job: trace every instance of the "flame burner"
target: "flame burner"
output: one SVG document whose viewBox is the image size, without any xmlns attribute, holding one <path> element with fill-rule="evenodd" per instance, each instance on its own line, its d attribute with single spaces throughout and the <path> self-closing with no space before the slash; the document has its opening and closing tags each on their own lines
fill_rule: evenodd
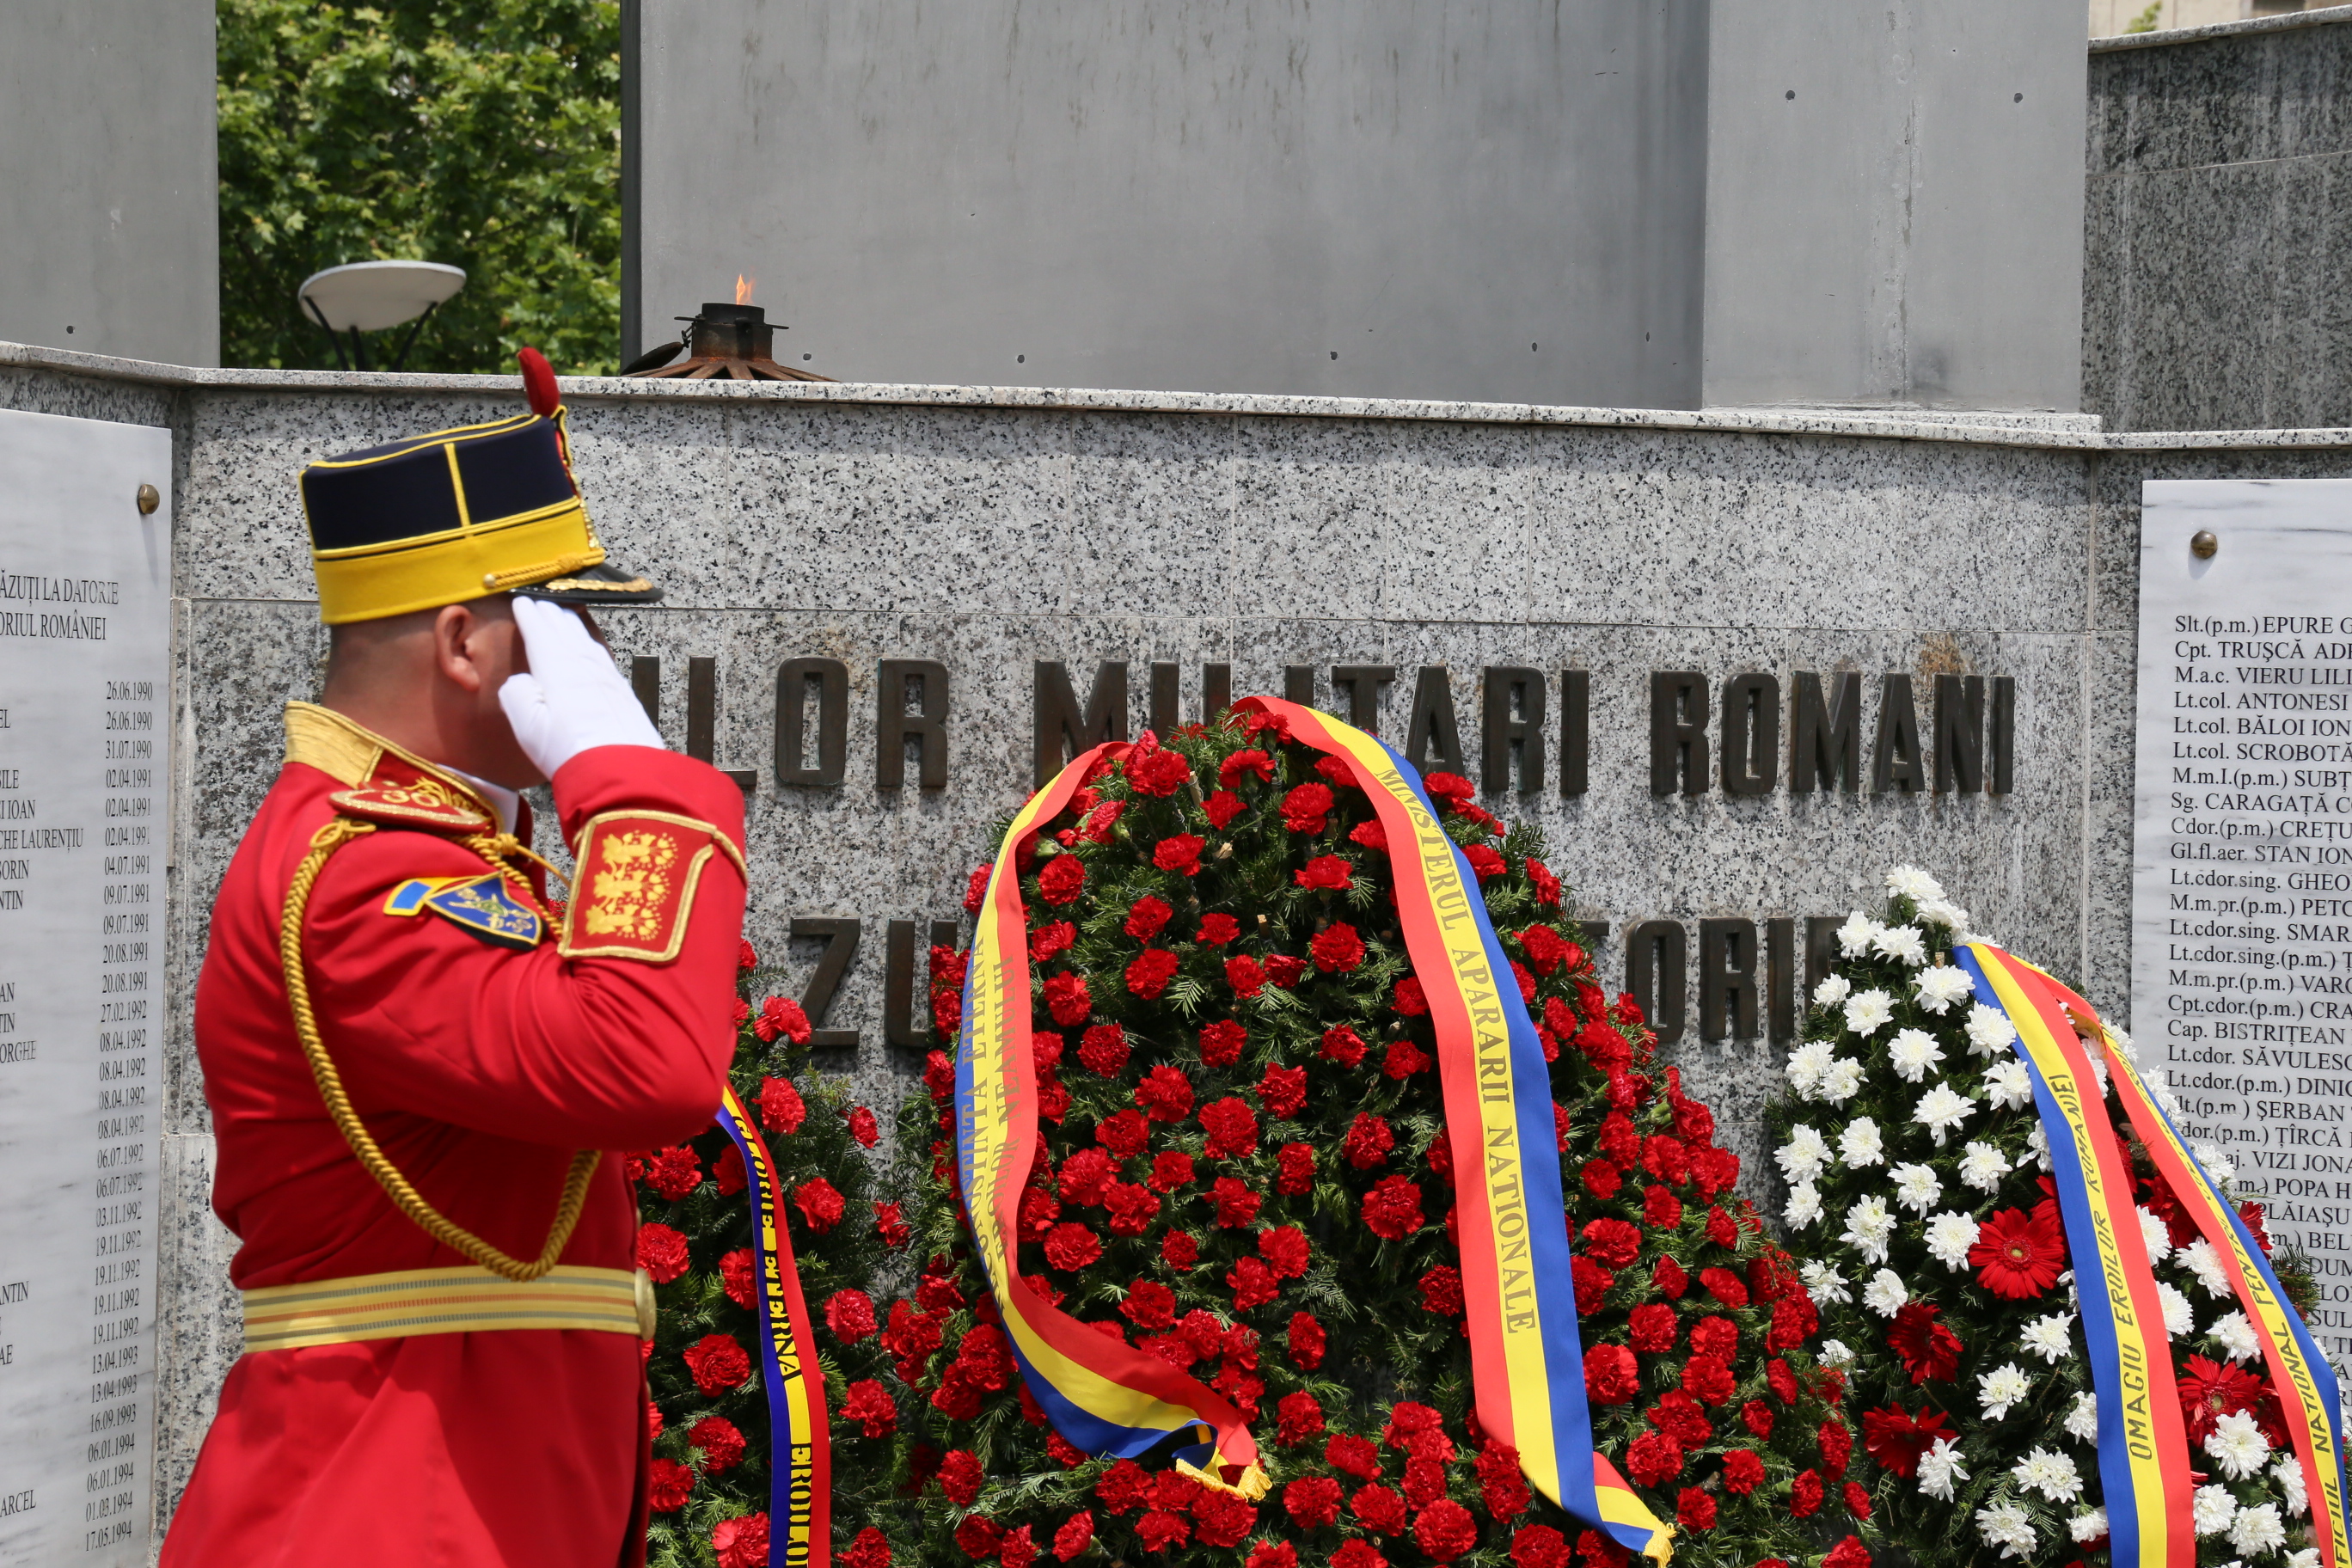
<svg viewBox="0 0 2352 1568">
<path fill-rule="evenodd" d="M 764 308 L 754 305 L 705 302 L 697 316 L 677 319 L 689 323 L 676 344 L 663 344 L 628 364 L 621 374 L 631 377 L 830 382 L 835 379 L 778 363 L 772 351 L 777 327 L 766 321 Z M 682 349 L 688 357 L 675 359 Z"/>
</svg>

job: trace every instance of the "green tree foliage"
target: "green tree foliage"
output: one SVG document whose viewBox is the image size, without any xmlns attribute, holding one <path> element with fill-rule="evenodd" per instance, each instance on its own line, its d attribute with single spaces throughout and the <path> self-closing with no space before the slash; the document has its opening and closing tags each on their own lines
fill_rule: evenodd
<svg viewBox="0 0 2352 1568">
<path fill-rule="evenodd" d="M 465 267 L 469 281 L 423 329 L 405 368 L 453 372 L 510 371 L 517 346 L 537 345 L 562 372 L 607 374 L 618 366 L 619 40 L 617 0 L 394 0 L 370 6 L 320 0 L 218 0 L 218 112 L 223 363 L 254 367 L 333 368 L 336 356 L 322 330 L 298 315 L 296 288 L 316 269 L 372 259 L 425 259 Z"/>
</svg>

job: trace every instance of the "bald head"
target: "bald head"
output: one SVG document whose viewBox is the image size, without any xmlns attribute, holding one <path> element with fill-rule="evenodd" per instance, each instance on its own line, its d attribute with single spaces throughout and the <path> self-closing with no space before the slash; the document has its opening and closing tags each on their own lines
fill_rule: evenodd
<svg viewBox="0 0 2352 1568">
<path fill-rule="evenodd" d="M 427 760 L 519 790 L 544 781 L 516 742 L 497 694 L 508 677 L 530 668 L 509 595 L 499 595 L 412 614 L 339 625 L 331 629 L 331 647 L 321 703 Z"/>
</svg>

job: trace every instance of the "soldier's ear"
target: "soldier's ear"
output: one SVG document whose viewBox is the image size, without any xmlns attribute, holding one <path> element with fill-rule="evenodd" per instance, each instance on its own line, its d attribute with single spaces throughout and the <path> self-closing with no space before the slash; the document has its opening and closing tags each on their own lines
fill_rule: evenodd
<svg viewBox="0 0 2352 1568">
<path fill-rule="evenodd" d="M 484 618 L 476 614 L 472 605 L 457 604 L 442 607 L 434 618 L 433 637 L 435 663 L 441 676 L 469 694 L 478 695 L 488 682 L 482 641 L 488 629 Z"/>
</svg>

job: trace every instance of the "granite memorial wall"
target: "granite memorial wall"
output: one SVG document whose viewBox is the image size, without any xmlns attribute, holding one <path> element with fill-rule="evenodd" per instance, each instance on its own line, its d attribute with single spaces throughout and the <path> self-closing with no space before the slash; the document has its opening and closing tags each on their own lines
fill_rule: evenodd
<svg viewBox="0 0 2352 1568">
<path fill-rule="evenodd" d="M 1763 1183 L 1756 1122 L 1822 921 L 1874 902 L 1887 864 L 1923 864 L 1995 935 L 2127 1015 L 2138 493 L 2144 478 L 2337 477 L 2352 471 L 2344 432 L 2105 437 L 2081 419 L 1905 420 L 992 389 L 569 383 L 578 469 L 598 527 L 621 555 L 661 574 L 668 605 L 609 616 L 610 637 L 670 742 L 736 773 L 748 791 L 754 941 L 773 989 L 805 998 L 867 1100 L 887 1107 L 921 1062 L 920 950 L 961 913 L 964 879 L 1042 769 L 1087 738 L 1193 720 L 1229 693 L 1299 695 L 1481 783 L 1490 808 L 1541 826 L 1613 984 L 1638 990 L 1677 1038 L 1669 1049 Z M 210 894 L 279 760 L 281 702 L 315 694 L 322 652 L 293 472 L 310 458 L 510 411 L 520 393 L 499 380 L 194 371 L 0 348 L 0 405 L 169 428 L 173 439 L 171 857 L 161 991 L 155 1519 L 167 1519 L 239 1341 L 226 1235 L 206 1211 L 211 1145 L 187 1017 Z"/>
</svg>

